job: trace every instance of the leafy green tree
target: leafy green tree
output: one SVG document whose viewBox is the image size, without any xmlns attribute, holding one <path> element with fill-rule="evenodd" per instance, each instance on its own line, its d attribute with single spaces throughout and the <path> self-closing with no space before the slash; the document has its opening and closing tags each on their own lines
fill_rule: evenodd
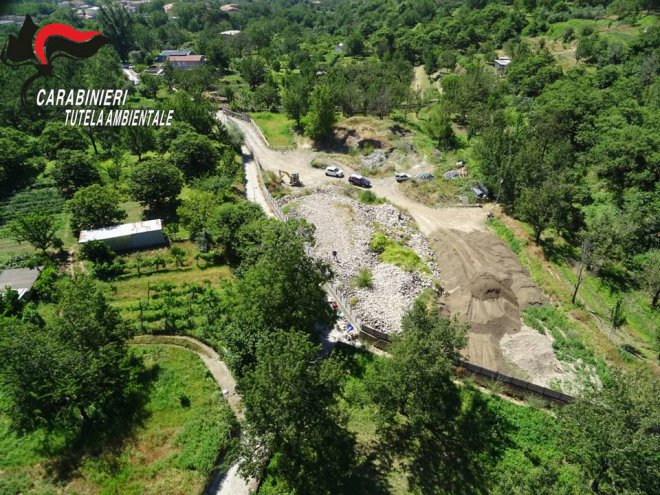
<svg viewBox="0 0 660 495">
<path fill-rule="evenodd" d="M 168 59 L 163 66 L 163 77 L 167 84 L 169 90 L 172 91 L 173 87 L 174 79 L 175 75 L 173 66 Z"/>
<path fill-rule="evenodd" d="M 156 149 L 160 155 L 163 155 L 170 150 L 171 144 L 176 138 L 185 133 L 191 132 L 195 132 L 194 128 L 185 122 L 176 121 L 170 126 L 164 126 L 158 129 L 156 133 Z"/>
<path fill-rule="evenodd" d="M 46 125 L 39 139 L 40 148 L 42 152 L 47 158 L 52 159 L 62 150 L 87 150 L 88 144 L 83 134 L 78 127 L 68 126 L 63 123 L 55 121 L 49 121 Z"/>
<path fill-rule="evenodd" d="M 70 197 L 78 190 L 100 181 L 100 174 L 89 156 L 85 153 L 80 151 L 64 150 L 58 152 L 56 161 L 51 173 L 56 184 L 65 196 Z"/>
<path fill-rule="evenodd" d="M 564 440 L 569 459 L 580 464 L 591 484 L 591 491 L 598 494 L 623 493 L 652 494 L 660 491 L 660 478 L 657 473 L 657 459 L 660 454 L 660 392 L 657 379 L 643 370 L 628 372 L 613 370 L 609 379 L 602 384 L 602 388 L 589 383 L 586 390 L 571 404 L 559 410 L 558 415 L 562 429 L 561 436 Z"/>
<path fill-rule="evenodd" d="M 214 131 L 216 124 L 210 113 L 214 110 L 207 99 L 202 95 L 191 95 L 185 91 L 180 90 L 171 97 L 167 105 L 174 110 L 177 119 L 190 125 L 200 134 L 208 136 Z"/>
<path fill-rule="evenodd" d="M 332 135 L 336 121 L 333 96 L 328 86 L 322 84 L 314 88 L 311 94 L 310 101 L 310 109 L 305 118 L 305 130 L 308 135 L 316 140 L 327 138 Z"/>
<path fill-rule="evenodd" d="M 340 392 L 341 371 L 335 359 L 320 359 L 320 348 L 312 344 L 306 335 L 293 331 L 276 333 L 260 343 L 256 368 L 240 381 L 246 413 L 247 428 L 246 437 L 252 440 L 242 452 L 242 470 L 254 476 L 260 473 L 271 454 L 275 461 L 275 477 L 293 493 L 305 493 L 328 494 L 343 493 L 344 485 L 353 465 L 354 453 L 354 438 L 346 429 L 347 418 L 338 407 L 337 398 Z"/>
<path fill-rule="evenodd" d="M 128 61 L 128 56 L 133 44 L 133 27 L 134 25 L 133 18 L 123 5 L 118 2 L 113 0 L 105 3 L 100 7 L 99 16 L 99 21 L 103 29 L 103 33 L 111 40 L 118 54 L 122 61 Z"/>
<path fill-rule="evenodd" d="M 426 124 L 426 130 L 430 137 L 436 141 L 438 148 L 443 149 L 450 149 L 456 146 L 456 136 L 452 127 L 452 122 L 449 113 L 439 105 L 434 105 L 430 110 Z"/>
<path fill-rule="evenodd" d="M 538 96 L 543 90 L 547 86 L 561 78 L 562 74 L 561 68 L 557 65 L 553 57 L 546 48 L 538 51 L 532 51 L 528 49 L 518 48 L 514 56 L 514 62 L 507 69 L 507 79 L 520 94 L 532 97 Z"/>
<path fill-rule="evenodd" d="M 126 146 L 131 152 L 138 156 L 138 161 L 142 161 L 144 153 L 155 149 L 156 143 L 155 132 L 151 127 L 145 126 L 127 126 L 122 128 L 123 134 L 123 139 Z"/>
<path fill-rule="evenodd" d="M 50 248 L 60 249 L 63 244 L 61 240 L 57 235 L 57 227 L 54 216 L 46 213 L 36 212 L 18 216 L 11 221 L 7 228 L 9 236 L 18 242 L 27 242 L 32 245 L 35 249 L 41 249 L 44 253 Z"/>
<path fill-rule="evenodd" d="M 254 92 L 254 100 L 256 108 L 274 112 L 279 110 L 280 104 L 280 98 L 278 85 L 274 81 L 270 80 L 258 87 Z"/>
<path fill-rule="evenodd" d="M 492 102 L 492 98 L 497 88 L 497 81 L 496 76 L 487 66 L 476 64 L 471 64 L 466 67 L 465 73 L 461 75 L 452 74 L 442 79 L 443 99 L 448 111 L 455 114 L 458 122 L 469 127 L 473 125 L 468 118 L 470 114 L 474 115 L 478 110 L 482 111 Z"/>
<path fill-rule="evenodd" d="M 640 125 L 628 125 L 625 117 L 621 116 L 604 119 L 598 123 L 598 142 L 590 149 L 588 157 L 590 162 L 595 166 L 598 176 L 604 179 L 611 190 L 621 199 L 626 188 L 634 187 L 646 191 L 653 191 L 660 180 L 660 159 L 655 151 L 660 148 L 660 139 L 658 129 L 658 123 L 653 121 L 654 117 L 648 115 Z"/>
<path fill-rule="evenodd" d="M 223 73 L 228 68 L 231 58 L 226 45 L 222 39 L 216 39 L 209 42 L 209 43 L 205 51 L 206 57 L 209 63 L 213 65 Z"/>
<path fill-rule="evenodd" d="M 219 207 L 207 225 L 217 243 L 223 245 L 228 256 L 231 260 L 236 260 L 239 251 L 238 240 L 239 229 L 243 226 L 255 221 L 264 217 L 263 211 L 259 206 L 254 203 L 248 202 L 240 202 L 235 204 L 231 203 L 224 204 Z M 206 208 L 208 207 L 202 207 L 202 213 Z"/>
<path fill-rule="evenodd" d="M 553 180 L 547 180 L 539 187 L 530 187 L 523 189 L 515 204 L 515 212 L 518 217 L 532 226 L 534 233 L 534 240 L 538 245 L 542 234 L 547 228 L 552 226 L 558 229 L 565 228 L 571 232 L 577 225 L 577 213 L 572 203 L 572 194 L 568 191 L 569 187 L 561 179 L 557 182 Z"/>
<path fill-rule="evenodd" d="M 270 219 L 250 223 L 242 227 L 239 248 L 244 255 L 239 272 L 242 277 L 225 287 L 224 295 L 218 309 L 219 314 L 216 334 L 228 350 L 228 361 L 240 376 L 254 364 L 257 344 L 271 332 L 281 329 L 292 329 L 310 333 L 316 324 L 330 320 L 329 312 L 322 285 L 330 280 L 331 274 L 326 265 L 309 257 L 306 252 L 306 235 L 299 235 L 301 223 L 280 222 Z M 254 242 L 261 234 L 262 246 L 260 253 Z"/>
<path fill-rule="evenodd" d="M 159 78 L 156 77 L 149 74 L 143 74 L 141 77 L 141 84 L 138 89 L 145 97 L 153 99 L 156 98 L 157 93 L 159 89 Z"/>
<path fill-rule="evenodd" d="M 187 132 L 179 135 L 171 144 L 170 149 L 171 154 L 170 159 L 183 173 L 188 178 L 197 177 L 213 173 L 215 171 L 220 155 L 216 144 L 207 137 L 193 132 Z"/>
<path fill-rule="evenodd" d="M 4 318 L 9 317 L 16 317 L 21 316 L 24 305 L 19 297 L 19 293 L 15 290 L 9 287 L 3 287 L 0 293 L 0 317 Z M 2 328 L 2 324 L 0 322 L 0 329 Z"/>
<path fill-rule="evenodd" d="M 50 261 L 46 261 L 37 281 L 34 283 L 33 288 L 36 293 L 39 300 L 52 302 L 54 300 L 56 293 L 56 285 L 61 275 L 56 264 Z"/>
<path fill-rule="evenodd" d="M 267 63 L 262 57 L 256 56 L 251 56 L 240 59 L 237 63 L 237 69 L 243 79 L 247 82 L 251 89 L 254 89 L 265 81 L 267 73 Z"/>
<path fill-rule="evenodd" d="M 167 161 L 160 159 L 150 159 L 136 165 L 133 169 L 131 176 L 131 183 L 130 185 L 131 193 L 136 200 L 146 205 L 151 209 L 157 209 L 173 204 L 180 193 L 183 185 L 183 178 L 179 169 L 175 166 Z"/>
<path fill-rule="evenodd" d="M 162 266 L 164 269 L 167 265 L 167 259 L 164 257 L 160 255 L 156 255 L 151 259 L 151 263 L 154 267 L 156 272 L 158 272 Z"/>
<path fill-rule="evenodd" d="M 181 267 L 184 266 L 186 259 L 186 254 L 184 250 L 177 246 L 173 246 L 175 247 L 170 248 L 169 253 L 177 267 Z"/>
<path fill-rule="evenodd" d="M 196 239 L 199 234 L 210 224 L 210 220 L 215 214 L 219 207 L 218 201 L 216 195 L 209 191 L 193 189 L 182 201 L 180 206 L 176 209 L 181 223 L 190 234 L 190 239 Z"/>
<path fill-rule="evenodd" d="M 116 254 L 106 242 L 99 240 L 93 240 L 83 243 L 80 247 L 80 255 L 81 259 L 88 260 L 95 264 L 111 263 L 116 259 Z"/>
<path fill-rule="evenodd" d="M 437 63 L 437 67 L 452 70 L 455 68 L 457 61 L 457 55 L 455 51 L 451 50 L 445 50 L 438 55 Z"/>
<path fill-rule="evenodd" d="M 434 494 L 470 494 L 483 492 L 488 483 L 488 472 L 480 458 L 496 458 L 499 451 L 497 422 L 484 401 L 475 395 L 469 403 L 463 403 L 460 391 L 454 383 L 454 363 L 459 357 L 459 351 L 466 343 L 466 328 L 459 323 L 442 318 L 436 309 L 430 309 L 418 299 L 402 321 L 402 333 L 390 347 L 391 358 L 379 361 L 367 378 L 369 395 L 376 408 L 378 425 L 387 448 L 403 459 L 410 487 L 415 493 Z"/>
<path fill-rule="evenodd" d="M 0 325 L 4 327 L 0 333 L 0 379 L 10 402 L 12 424 L 19 430 L 30 431 L 43 427 L 51 429 L 61 428 L 70 431 L 85 431 L 98 428 L 107 420 L 124 415 L 126 401 L 137 388 L 136 362 L 130 357 L 126 346 L 127 332 L 120 319 L 118 311 L 109 304 L 102 292 L 88 276 L 64 282 L 59 291 L 57 307 L 50 322 L 45 327 L 8 320 L 0 320 Z"/>
<path fill-rule="evenodd" d="M 107 227 L 115 225 L 125 219 L 127 215 L 125 210 L 119 206 L 119 198 L 115 191 L 107 187 L 104 187 L 98 184 L 94 184 L 77 191 L 67 204 L 67 208 L 71 215 L 70 222 L 72 230 L 77 233 L 83 230 L 88 230 Z"/>
<path fill-rule="evenodd" d="M 6 184 L 20 178 L 29 168 L 30 158 L 35 154 L 37 141 L 29 135 L 16 129 L 5 127 L 0 127 L 0 149 L 4 150 L 0 158 L 0 181 Z"/>
<path fill-rule="evenodd" d="M 635 278 L 640 286 L 649 294 L 650 300 L 651 308 L 656 309 L 660 296 L 660 249 L 653 249 L 645 253 L 636 257 L 635 262 L 636 267 L 635 274 Z"/>
<path fill-rule="evenodd" d="M 348 38 L 346 39 L 345 48 L 347 55 L 357 57 L 364 55 L 365 47 L 364 39 L 362 35 L 358 30 L 354 30 Z"/>
<path fill-rule="evenodd" d="M 114 150 L 112 154 L 112 162 L 108 166 L 106 170 L 109 178 L 110 178 L 114 186 L 117 187 L 118 183 L 122 176 L 122 174 L 127 162 L 123 152 L 120 150 Z"/>
</svg>

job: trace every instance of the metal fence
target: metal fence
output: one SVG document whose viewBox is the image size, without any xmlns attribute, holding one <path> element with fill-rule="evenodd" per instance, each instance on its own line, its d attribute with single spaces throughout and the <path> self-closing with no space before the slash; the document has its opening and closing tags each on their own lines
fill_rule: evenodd
<svg viewBox="0 0 660 495">
<path fill-rule="evenodd" d="M 544 387 L 491 370 L 473 364 L 462 360 L 458 365 L 470 372 L 488 379 L 501 382 L 513 389 L 528 394 L 530 393 L 560 404 L 568 404 L 574 400 L 573 396 Z"/>
</svg>

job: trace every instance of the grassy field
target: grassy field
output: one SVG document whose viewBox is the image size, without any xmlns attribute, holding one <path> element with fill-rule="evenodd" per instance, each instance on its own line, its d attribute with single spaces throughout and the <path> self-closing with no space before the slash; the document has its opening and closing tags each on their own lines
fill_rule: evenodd
<svg viewBox="0 0 660 495">
<path fill-rule="evenodd" d="M 109 296 L 113 305 L 118 308 L 128 324 L 135 326 L 136 331 L 144 333 L 161 333 L 167 330 L 165 322 L 179 329 L 195 327 L 194 323 L 203 317 L 204 311 L 198 305 L 196 296 L 189 288 L 195 286 L 217 286 L 218 281 L 233 278 L 230 268 L 223 265 L 208 265 L 203 261 L 196 262 L 193 258 L 196 248 L 191 242 L 179 242 L 174 245 L 183 249 L 186 255 L 183 267 L 176 267 L 171 259 L 166 267 L 158 270 L 149 266 L 142 266 L 139 276 L 135 264 L 139 258 L 144 262 L 157 256 L 169 258 L 168 249 L 150 250 L 132 254 L 124 257 L 127 265 L 126 273 L 111 282 Z"/>
<path fill-rule="evenodd" d="M 154 376 L 146 409 L 148 416 L 142 427 L 118 449 L 103 448 L 93 454 L 86 454 L 64 479 L 55 479 L 54 467 L 60 459 L 55 455 L 48 455 L 41 449 L 45 436 L 42 431 L 19 437 L 9 430 L 7 417 L 0 416 L 0 493 L 9 495 L 23 493 L 36 495 L 61 493 L 80 494 L 201 494 L 219 452 L 225 454 L 228 462 L 235 446 L 235 440 L 229 440 L 235 424 L 232 412 L 224 401 L 216 384 L 199 358 L 187 350 L 169 347 L 149 345 L 134 347 L 133 352 L 142 357 Z M 58 447 L 56 439 L 50 443 L 51 447 Z"/>
<path fill-rule="evenodd" d="M 292 130 L 294 122 L 285 115 L 281 113 L 260 112 L 249 114 L 257 124 L 269 142 L 272 147 L 277 148 L 295 147 L 294 134 Z"/>
</svg>

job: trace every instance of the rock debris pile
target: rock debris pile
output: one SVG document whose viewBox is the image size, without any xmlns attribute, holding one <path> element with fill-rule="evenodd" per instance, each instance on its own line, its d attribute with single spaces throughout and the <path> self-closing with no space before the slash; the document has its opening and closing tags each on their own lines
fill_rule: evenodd
<svg viewBox="0 0 660 495">
<path fill-rule="evenodd" d="M 362 158 L 362 162 L 365 167 L 370 170 L 374 170 L 379 168 L 383 166 L 387 160 L 387 156 L 383 150 L 376 150 L 367 156 Z"/>
<path fill-rule="evenodd" d="M 336 186 L 326 186 L 315 190 L 310 194 L 283 197 L 279 202 L 281 206 L 288 205 L 286 209 L 288 217 L 305 219 L 316 226 L 316 244 L 312 250 L 314 255 L 330 264 L 335 274 L 334 284 L 345 299 L 353 306 L 353 310 L 362 323 L 386 333 L 400 332 L 401 326 L 401 317 L 423 290 L 432 286 L 433 280 L 438 278 L 439 274 L 433 253 L 424 236 L 417 231 L 413 219 L 392 205 L 367 205 L 346 196 Z M 389 238 L 414 251 L 428 266 L 428 272 L 408 271 L 382 261 L 369 245 L 374 233 L 383 231 Z M 371 286 L 362 288 L 356 285 L 355 280 L 361 269 L 368 269 L 372 277 Z"/>
</svg>

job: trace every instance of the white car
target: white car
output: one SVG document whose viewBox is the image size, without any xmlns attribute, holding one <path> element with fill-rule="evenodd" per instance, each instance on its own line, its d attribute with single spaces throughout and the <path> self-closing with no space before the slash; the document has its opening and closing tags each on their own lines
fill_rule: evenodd
<svg viewBox="0 0 660 495">
<path fill-rule="evenodd" d="M 395 177 L 396 182 L 403 182 L 411 179 L 411 177 L 409 174 L 405 173 L 397 173 L 396 172 Z"/>
<path fill-rule="evenodd" d="M 330 166 L 325 169 L 325 175 L 328 176 L 341 178 L 345 176 L 344 175 L 343 171 L 339 168 L 335 166 Z"/>
</svg>

